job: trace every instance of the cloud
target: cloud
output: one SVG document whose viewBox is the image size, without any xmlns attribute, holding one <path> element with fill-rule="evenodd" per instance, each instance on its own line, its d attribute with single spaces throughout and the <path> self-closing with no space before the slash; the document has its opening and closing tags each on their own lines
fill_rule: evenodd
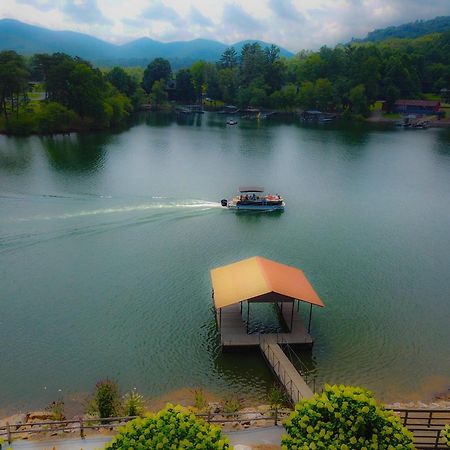
<svg viewBox="0 0 450 450">
<path fill-rule="evenodd" d="M 275 0 L 268 0 L 268 5 L 272 12 L 281 19 L 291 21 L 304 21 L 304 16 L 299 11 L 292 3 L 291 0 L 281 0 L 283 1 Z"/>
<path fill-rule="evenodd" d="M 75 22 L 80 23 L 84 23 L 92 25 L 95 24 L 111 24 L 112 22 L 104 16 L 98 7 L 96 0 L 68 0 L 63 4 L 61 9 L 64 14 Z"/>
<path fill-rule="evenodd" d="M 50 0 L 17 0 L 17 3 L 31 6 L 39 10 L 44 12 L 49 11 L 55 8 L 57 8 L 56 7 L 55 3 Z"/>
<path fill-rule="evenodd" d="M 254 18 L 246 12 L 238 5 L 229 3 L 225 5 L 223 9 L 222 22 L 223 31 L 238 36 L 247 36 L 252 39 L 251 33 L 261 32 L 264 28 L 262 23 Z"/>
<path fill-rule="evenodd" d="M 142 11 L 141 16 L 142 18 L 147 19 L 154 21 L 160 21 L 169 23 L 173 25 L 181 25 L 181 18 L 179 14 L 172 8 L 163 4 L 161 1 L 157 1 L 147 8 Z"/>
<path fill-rule="evenodd" d="M 187 19 L 188 23 L 189 23 L 195 26 L 201 26 L 210 27 L 214 26 L 214 22 L 209 18 L 203 15 L 198 9 L 193 6 L 191 8 Z"/>
</svg>

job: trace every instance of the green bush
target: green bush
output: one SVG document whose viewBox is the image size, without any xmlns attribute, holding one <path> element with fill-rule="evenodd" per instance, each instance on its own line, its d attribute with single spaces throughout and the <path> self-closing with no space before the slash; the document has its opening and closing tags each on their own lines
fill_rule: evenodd
<svg viewBox="0 0 450 450">
<path fill-rule="evenodd" d="M 241 403 L 239 399 L 237 397 L 233 396 L 229 396 L 225 398 L 223 407 L 223 411 L 226 413 L 233 413 L 238 412 L 241 408 Z"/>
<path fill-rule="evenodd" d="M 450 448 L 450 424 L 447 424 L 441 432 L 441 435 L 443 440 L 446 445 Z"/>
<path fill-rule="evenodd" d="M 143 415 L 144 411 L 143 398 L 139 393 L 133 390 L 124 396 L 123 406 L 124 414 L 127 416 L 139 416 Z"/>
<path fill-rule="evenodd" d="M 52 133 L 65 132 L 71 129 L 72 125 L 76 118 L 76 113 L 62 105 L 55 102 L 51 102 L 42 104 L 41 109 L 37 115 L 38 127 L 40 133 Z"/>
<path fill-rule="evenodd" d="M 54 421 L 55 420 L 60 421 L 65 419 L 64 410 L 64 402 L 62 398 L 59 399 L 50 403 L 46 408 L 46 410 L 52 412 Z"/>
<path fill-rule="evenodd" d="M 288 398 L 284 391 L 279 388 L 279 387 L 275 385 L 275 386 L 271 387 L 267 393 L 266 399 L 272 409 L 274 409 L 279 408 L 288 403 Z"/>
<path fill-rule="evenodd" d="M 120 414 L 120 400 L 118 384 L 114 381 L 107 379 L 97 382 L 92 405 L 95 413 L 101 418 L 115 417 Z"/>
<path fill-rule="evenodd" d="M 196 418 L 194 414 L 188 412 L 181 407 L 168 404 L 165 408 L 155 415 L 151 415 L 128 422 L 125 427 L 120 428 L 119 432 L 111 442 L 106 445 L 105 449 L 125 450 L 132 449 L 136 450 L 153 449 L 205 449 L 209 450 L 230 449 L 228 439 L 222 436 L 221 429 Z"/>
<path fill-rule="evenodd" d="M 208 405 L 208 403 L 205 395 L 203 389 L 199 388 L 194 390 L 194 407 L 199 411 L 203 411 L 207 409 Z"/>
<path fill-rule="evenodd" d="M 321 395 L 315 394 L 312 399 L 303 401 L 296 405 L 295 410 L 284 424 L 289 436 L 282 436 L 282 449 L 326 449 L 330 450 L 371 449 L 414 449 L 412 434 L 403 427 L 398 417 L 391 411 L 385 410 L 383 406 L 378 405 L 371 392 L 360 388 L 345 386 L 332 386 L 326 385 L 324 391 Z"/>
</svg>

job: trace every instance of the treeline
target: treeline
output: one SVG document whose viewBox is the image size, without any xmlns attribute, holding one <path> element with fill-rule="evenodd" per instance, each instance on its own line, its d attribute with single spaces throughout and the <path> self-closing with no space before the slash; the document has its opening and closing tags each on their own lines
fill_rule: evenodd
<svg viewBox="0 0 450 450">
<path fill-rule="evenodd" d="M 227 49 L 217 63 L 196 62 L 189 68 L 179 70 L 173 75 L 168 61 L 158 57 L 145 70 L 143 86 L 150 93 L 157 82 L 155 91 L 161 91 L 161 82 L 166 88 L 175 83 L 174 98 L 180 102 L 199 102 L 205 97 L 242 107 L 253 106 L 290 110 L 296 107 L 304 109 L 316 109 L 366 115 L 371 105 L 378 99 L 384 99 L 390 107 L 400 98 L 420 98 L 424 92 L 438 93 L 443 88 L 450 88 L 450 32 L 415 39 L 394 40 L 377 43 L 362 43 L 336 46 L 335 48 L 323 47 L 318 52 L 302 51 L 290 60 L 280 57 L 278 47 L 272 46 L 264 49 L 257 43 L 245 45 L 239 55 L 232 47 Z"/>
<path fill-rule="evenodd" d="M 140 104 L 144 91 L 139 86 L 138 82 L 119 68 L 115 69 L 104 75 L 100 70 L 93 67 L 90 63 L 79 58 L 60 53 L 49 54 L 38 54 L 27 60 L 13 51 L 2 51 L 0 55 L 0 130 L 12 134 L 46 133 L 101 129 L 118 126 L 123 123 L 136 106 Z M 41 84 L 39 91 L 44 90 L 43 98 L 33 99 L 42 94 L 30 92 L 30 82 Z"/>
<path fill-rule="evenodd" d="M 450 32 L 411 39 L 396 39 L 375 43 L 353 43 L 330 48 L 326 46 L 315 52 L 304 50 L 291 59 L 281 58 L 279 48 L 273 45 L 263 49 L 258 43 L 246 44 L 239 55 L 233 47 L 227 48 L 216 63 L 197 61 L 189 67 L 173 72 L 169 62 L 163 58 L 157 58 L 148 65 L 141 78 L 133 75 L 118 67 L 104 73 L 85 60 L 60 53 L 36 55 L 27 60 L 13 51 L 0 51 L 0 131 L 16 134 L 43 133 L 99 129 L 117 126 L 124 122 L 133 110 L 148 102 L 156 109 L 170 101 L 185 103 L 201 103 L 205 98 L 242 107 L 259 107 L 290 111 L 296 108 L 341 112 L 348 115 L 367 115 L 372 104 L 378 99 L 386 100 L 389 109 L 398 98 L 421 98 L 424 93 L 438 93 L 442 88 L 450 89 Z M 30 91 L 30 82 L 39 83 L 44 98 L 35 98 L 36 94 Z"/>
<path fill-rule="evenodd" d="M 378 29 L 368 33 L 367 37 L 364 39 L 354 39 L 354 41 L 380 41 L 393 38 L 414 38 L 428 34 L 445 32 L 450 30 L 450 16 L 443 16 L 428 20 L 419 20 L 397 26 L 392 26 L 382 29 Z"/>
</svg>

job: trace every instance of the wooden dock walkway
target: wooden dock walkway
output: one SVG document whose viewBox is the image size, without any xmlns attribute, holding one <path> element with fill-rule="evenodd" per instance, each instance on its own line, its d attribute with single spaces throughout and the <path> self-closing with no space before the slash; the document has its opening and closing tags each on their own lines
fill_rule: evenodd
<svg viewBox="0 0 450 450">
<path fill-rule="evenodd" d="M 232 347 L 245 347 L 254 346 L 256 347 L 260 345 L 260 336 L 277 336 L 277 341 L 293 345 L 313 346 L 313 339 L 307 331 L 304 323 L 301 318 L 299 313 L 294 309 L 293 311 L 288 305 L 280 311 L 286 324 L 290 324 L 292 314 L 292 331 L 290 332 L 271 334 L 263 334 L 257 333 L 247 334 L 246 324 L 243 320 L 239 303 L 221 309 L 216 318 L 219 325 L 220 341 L 223 348 Z"/>
<path fill-rule="evenodd" d="M 274 336 L 268 335 L 261 335 L 260 346 L 262 352 L 266 360 L 289 396 L 294 405 L 304 398 L 308 399 L 312 397 L 313 393 L 307 384 L 294 366 L 278 344 Z"/>
</svg>

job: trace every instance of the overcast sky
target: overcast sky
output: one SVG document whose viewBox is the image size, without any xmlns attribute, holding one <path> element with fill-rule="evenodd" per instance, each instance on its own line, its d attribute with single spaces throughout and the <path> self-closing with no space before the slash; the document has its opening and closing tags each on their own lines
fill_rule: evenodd
<svg viewBox="0 0 450 450">
<path fill-rule="evenodd" d="M 275 43 L 295 52 L 301 49 L 316 49 L 325 44 L 330 45 L 348 41 L 352 37 L 362 37 L 371 30 L 421 19 L 429 19 L 441 15 L 450 15 L 450 0 L 194 0 L 0 0 L 0 18 L 12 18 L 53 29 L 79 31 L 116 43 L 121 43 L 145 36 L 161 41 L 188 40 L 198 38 L 208 38 L 230 43 L 245 39 L 258 39 Z"/>
</svg>

